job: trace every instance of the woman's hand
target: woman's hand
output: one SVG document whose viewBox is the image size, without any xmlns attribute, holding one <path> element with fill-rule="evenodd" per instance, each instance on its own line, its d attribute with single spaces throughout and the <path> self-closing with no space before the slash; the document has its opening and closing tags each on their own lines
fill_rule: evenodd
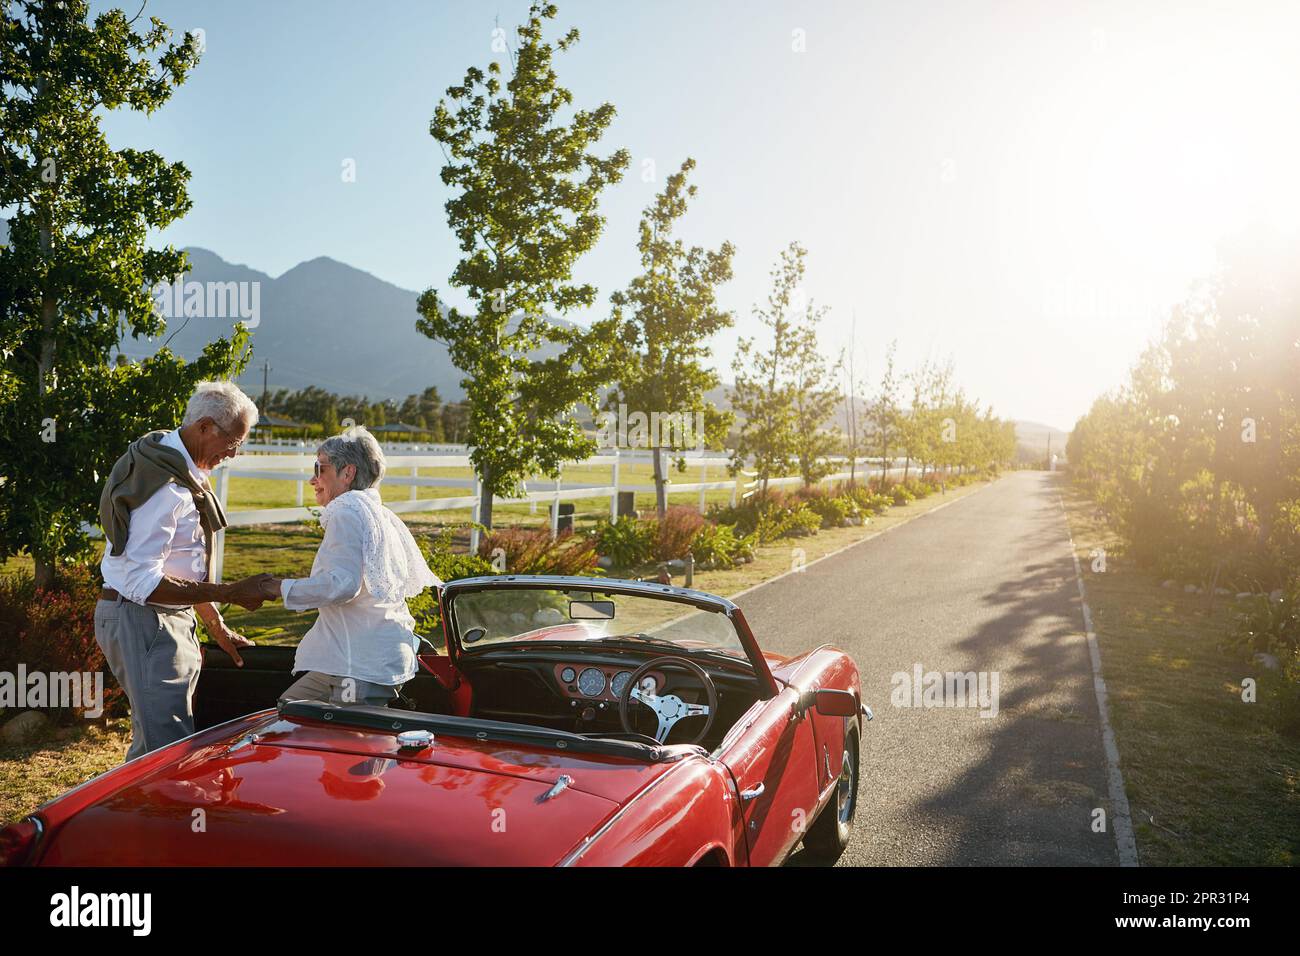
<svg viewBox="0 0 1300 956">
<path fill-rule="evenodd" d="M 267 575 L 260 583 L 260 592 L 263 598 L 267 600 L 279 600 L 282 595 L 281 584 L 283 579 Z"/>
</svg>

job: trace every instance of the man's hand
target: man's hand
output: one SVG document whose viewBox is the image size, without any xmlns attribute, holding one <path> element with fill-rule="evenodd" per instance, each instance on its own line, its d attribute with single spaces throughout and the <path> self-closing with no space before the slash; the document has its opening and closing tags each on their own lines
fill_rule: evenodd
<svg viewBox="0 0 1300 956">
<path fill-rule="evenodd" d="M 216 628 L 210 629 L 210 633 L 218 645 L 223 650 L 228 654 L 237 666 L 242 667 L 243 663 L 237 648 L 256 646 L 254 642 L 229 629 L 223 622 Z"/>
<path fill-rule="evenodd" d="M 263 592 L 263 582 L 271 578 L 269 574 L 263 573 L 248 577 L 230 585 L 226 599 L 231 603 L 237 604 L 250 611 L 255 611 L 260 607 L 266 598 Z"/>
<path fill-rule="evenodd" d="M 266 600 L 280 600 L 282 596 L 282 592 L 281 587 L 282 579 L 268 575 L 261 583 L 261 596 Z"/>
</svg>

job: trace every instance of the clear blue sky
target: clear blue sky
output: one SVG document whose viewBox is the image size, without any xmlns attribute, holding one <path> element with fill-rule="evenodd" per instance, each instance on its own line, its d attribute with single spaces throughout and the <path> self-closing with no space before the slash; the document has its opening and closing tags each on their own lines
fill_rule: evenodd
<svg viewBox="0 0 1300 956">
<path fill-rule="evenodd" d="M 765 293 L 768 270 L 785 244 L 797 238 L 809 249 L 808 295 L 831 308 L 823 338 L 828 354 L 846 345 L 855 311 L 859 359 L 876 375 L 886 341 L 897 337 L 904 367 L 929 356 L 953 358 L 960 383 L 1003 415 L 1069 427 L 1099 393 L 1119 383 L 1168 306 L 1212 261 L 1216 241 L 1261 215 L 1288 229 L 1297 220 L 1296 134 L 1288 120 L 1299 84 L 1295 7 L 1279 4 L 957 2 L 951 3 L 561 2 L 556 34 L 576 24 L 583 39 L 556 67 L 582 107 L 609 100 L 619 112 L 605 143 L 633 153 L 628 176 L 603 201 L 607 231 L 578 274 L 600 288 L 600 305 L 635 272 L 638 213 L 686 155 L 696 158 L 699 194 L 683 230 L 688 242 L 737 244 L 736 277 L 722 297 L 737 313 L 737 330 L 717 340 L 715 360 L 727 378 L 736 335 L 757 330 L 748 308 Z M 301 261 L 325 254 L 408 288 L 442 287 L 457 257 L 442 211 L 441 153 L 427 131 L 434 105 L 470 64 L 487 64 L 496 20 L 512 34 L 528 3 L 287 0 L 201 4 L 152 0 L 146 10 L 178 30 L 203 28 L 208 47 L 198 68 L 169 104 L 151 118 L 118 114 L 105 123 L 112 144 L 146 146 L 190 167 L 193 211 L 164 234 L 166 242 L 207 247 L 227 259 L 278 275 Z M 340 179 L 344 159 L 356 160 L 356 183 Z M 647 158 L 657 166 L 657 182 L 641 179 Z"/>
</svg>

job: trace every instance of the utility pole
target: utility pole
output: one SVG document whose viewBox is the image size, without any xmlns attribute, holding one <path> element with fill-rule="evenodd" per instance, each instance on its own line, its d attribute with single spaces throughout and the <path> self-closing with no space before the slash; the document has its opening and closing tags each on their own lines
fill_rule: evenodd
<svg viewBox="0 0 1300 956">
<path fill-rule="evenodd" d="M 1046 469 L 1050 471 L 1052 470 L 1051 465 L 1051 432 L 1049 431 L 1047 435 L 1047 446 Z"/>
<path fill-rule="evenodd" d="M 264 360 L 264 375 L 263 390 L 261 404 L 261 411 L 263 416 L 267 416 L 267 406 L 269 394 L 268 390 L 269 360 Z"/>
</svg>

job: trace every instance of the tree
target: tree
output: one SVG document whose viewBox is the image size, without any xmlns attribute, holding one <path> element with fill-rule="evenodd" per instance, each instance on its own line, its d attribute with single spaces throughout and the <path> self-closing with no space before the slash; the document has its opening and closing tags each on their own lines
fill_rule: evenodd
<svg viewBox="0 0 1300 956">
<path fill-rule="evenodd" d="M 900 436 L 901 412 L 899 405 L 899 383 L 895 370 L 896 341 L 891 342 L 886 352 L 885 367 L 878 390 L 868 409 L 868 418 L 875 431 L 876 442 L 882 461 L 881 484 L 887 484 L 890 465 L 890 449 L 895 448 Z"/>
<path fill-rule="evenodd" d="M 596 211 L 600 192 L 620 180 L 630 155 L 623 149 L 604 159 L 590 152 L 616 115 L 612 105 L 574 110 L 567 125 L 558 118 L 574 100 L 570 91 L 559 85 L 552 63 L 555 51 L 567 51 L 580 37 L 574 28 L 553 45 L 543 39 L 543 22 L 556 16 L 555 4 L 533 3 L 521 28 L 509 79 L 502 83 L 500 63 L 468 68 L 461 85 L 450 87 L 429 128 L 447 158 L 441 181 L 457 191 L 445 208 L 463 254 L 448 283 L 465 290 L 474 307 L 467 313 L 445 303 L 436 288 L 427 289 L 418 300 L 418 331 L 445 344 L 452 362 L 464 375 L 471 459 L 482 484 L 479 522 L 491 528 L 493 496 L 517 493 L 528 474 L 558 475 L 561 462 L 590 456 L 597 444 L 583 433 L 573 415 L 578 403 L 595 409 L 598 391 L 615 373 L 613 319 L 596 322 L 589 330 L 550 322 L 544 312 L 549 308 L 561 313 L 595 302 L 596 288 L 571 281 L 572 264 L 598 240 L 605 220 Z M 559 345 L 559 354 L 540 361 L 530 357 L 545 341 Z"/>
<path fill-rule="evenodd" d="M 791 362 L 793 413 L 792 449 L 794 461 L 806 486 L 816 484 L 833 469 L 827 458 L 839 448 L 840 439 L 836 434 L 823 428 L 840 400 L 833 383 L 840 373 L 843 361 L 842 356 L 834 367 L 829 367 L 818 346 L 816 326 L 827 309 L 814 307 L 810 302 L 807 306 L 803 321 L 793 332 Z"/>
<path fill-rule="evenodd" d="M 615 410 L 621 405 L 648 415 L 670 416 L 669 421 L 694 423 L 697 414 L 703 418 L 704 434 L 695 436 L 693 428 L 652 429 L 652 441 L 657 513 L 663 519 L 667 508 L 666 478 L 663 457 L 664 450 L 684 448 L 689 437 L 703 444 L 722 443 L 734 417 L 705 400 L 705 393 L 719 384 L 718 374 L 701 364 L 709 352 L 705 344 L 714 333 L 733 324 L 732 314 L 716 305 L 716 287 L 731 278 L 732 244 L 724 241 L 715 253 L 696 246 L 688 248 L 672 235 L 675 222 L 686 212 L 687 200 L 696 194 L 696 186 L 687 184 L 687 176 L 696 163 L 688 157 L 679 171 L 669 177 L 665 188 L 643 212 L 637 246 L 644 272 L 632 280 L 627 289 L 611 296 L 620 345 L 628 351 L 618 386 L 608 394 L 605 407 Z"/>
<path fill-rule="evenodd" d="M 0 559 L 25 549 L 34 559 L 37 584 L 50 586 L 58 561 L 87 556 L 90 544 L 81 526 L 96 523 L 101 482 L 129 442 L 148 429 L 177 420 L 195 383 L 241 371 L 248 358 L 246 330 L 208 345 L 199 359 L 187 364 L 165 348 L 139 364 L 112 361 L 123 333 L 154 338 L 166 329 L 149 290 L 186 271 L 186 256 L 173 248 L 149 249 L 143 240 L 148 230 L 163 228 L 189 210 L 188 169 L 151 151 L 111 149 L 101 129 L 99 110 L 131 109 L 151 113 L 165 103 L 199 59 L 193 34 L 171 43 L 171 30 L 155 17 L 141 33 L 120 9 L 105 11 L 90 24 L 85 0 L 40 1 L 8 3 L 0 25 L 0 207 L 12 211 L 8 243 L 0 248 L 0 355 Z"/>
<path fill-rule="evenodd" d="M 788 315 L 792 306 L 802 295 L 800 284 L 803 278 L 805 250 L 795 241 L 781 253 L 780 261 L 771 271 L 772 287 L 766 308 L 754 308 L 754 316 L 771 330 L 772 340 L 770 349 L 760 350 L 755 338 L 741 339 L 732 366 L 735 375 L 732 406 L 743 420 L 734 452 L 735 466 L 740 467 L 752 454 L 763 495 L 767 494 L 770 477 L 788 471 L 794 451 L 794 402 L 791 368 L 797 330 Z"/>
</svg>

